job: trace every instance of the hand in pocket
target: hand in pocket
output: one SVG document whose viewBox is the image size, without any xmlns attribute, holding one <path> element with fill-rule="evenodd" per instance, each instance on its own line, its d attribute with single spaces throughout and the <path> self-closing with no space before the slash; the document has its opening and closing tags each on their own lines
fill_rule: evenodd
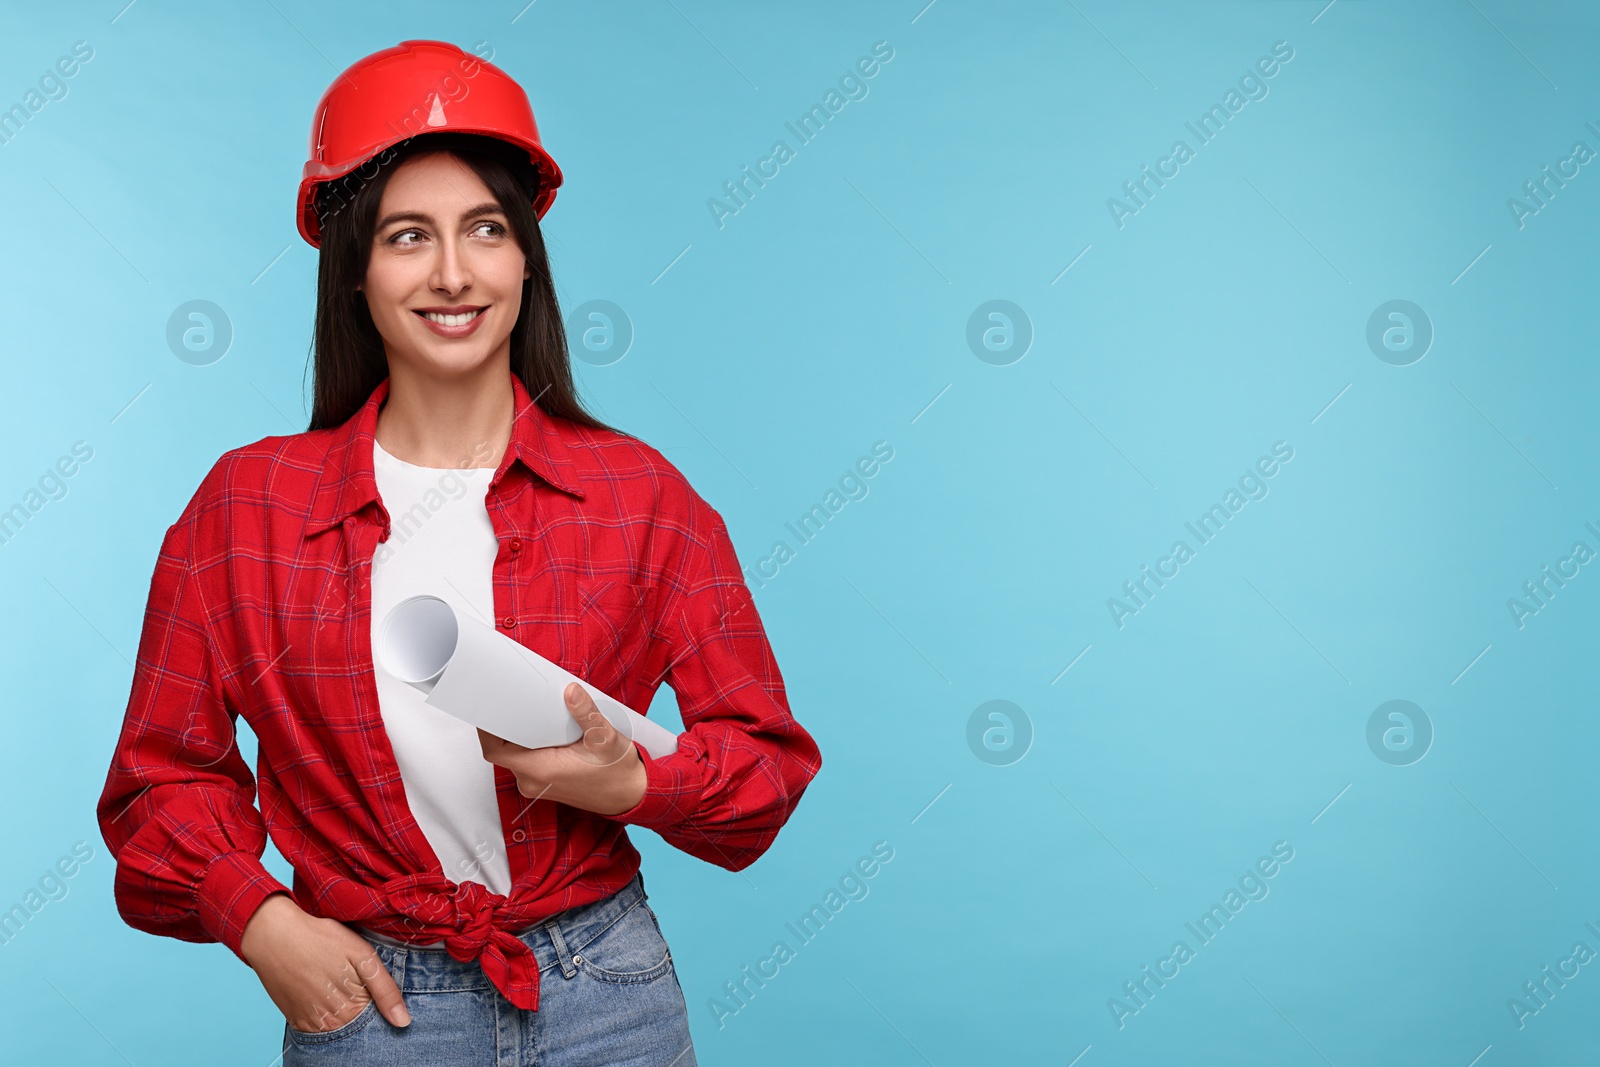
<svg viewBox="0 0 1600 1067">
<path fill-rule="evenodd" d="M 411 1022 L 402 994 L 370 942 L 340 921 L 308 915 L 287 895 L 280 893 L 269 896 L 249 919 L 240 951 L 291 1028 L 307 1034 L 335 1030 L 356 1018 L 371 1001 L 394 1026 L 406 1026 Z"/>
</svg>

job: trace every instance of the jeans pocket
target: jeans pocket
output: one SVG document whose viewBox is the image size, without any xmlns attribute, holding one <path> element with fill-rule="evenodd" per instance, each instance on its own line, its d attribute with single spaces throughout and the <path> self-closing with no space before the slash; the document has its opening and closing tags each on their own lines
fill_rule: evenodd
<svg viewBox="0 0 1600 1067">
<path fill-rule="evenodd" d="M 356 1016 L 344 1024 L 332 1030 L 311 1032 L 301 1031 L 288 1024 L 287 1028 L 292 1040 L 298 1044 L 319 1044 L 336 1041 L 346 1038 L 364 1029 L 378 1014 L 375 1001 L 370 999 Z"/>
<path fill-rule="evenodd" d="M 602 932 L 575 952 L 573 960 L 580 970 L 597 980 L 616 984 L 649 983 L 673 971 L 669 948 L 648 908 L 642 903 L 634 905 Z"/>
</svg>

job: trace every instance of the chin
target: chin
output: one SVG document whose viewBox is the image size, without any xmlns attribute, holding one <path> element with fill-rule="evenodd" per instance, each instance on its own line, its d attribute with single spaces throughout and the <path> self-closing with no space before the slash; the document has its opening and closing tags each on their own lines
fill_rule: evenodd
<svg viewBox="0 0 1600 1067">
<path fill-rule="evenodd" d="M 487 361 L 487 354 L 448 353 L 446 354 L 424 353 L 420 364 L 431 372 L 442 374 L 464 374 L 480 369 Z"/>
<path fill-rule="evenodd" d="M 432 375 L 441 377 L 466 375 L 482 368 L 491 362 L 494 349 L 475 345 L 470 352 L 460 347 L 426 350 L 419 353 L 415 362 L 419 367 L 424 368 Z"/>
</svg>

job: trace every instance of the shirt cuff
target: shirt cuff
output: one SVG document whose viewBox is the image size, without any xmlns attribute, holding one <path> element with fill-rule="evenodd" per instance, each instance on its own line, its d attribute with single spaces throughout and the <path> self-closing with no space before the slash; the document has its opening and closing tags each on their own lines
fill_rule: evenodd
<svg viewBox="0 0 1600 1067">
<path fill-rule="evenodd" d="M 608 817 L 620 822 L 639 825 L 659 832 L 683 820 L 677 804 L 676 778 L 666 767 L 667 756 L 659 760 L 651 757 L 642 744 L 633 741 L 646 770 L 647 783 L 644 795 L 634 807 Z"/>
<path fill-rule="evenodd" d="M 259 858 L 249 852 L 236 851 L 216 857 L 201 873 L 196 892 L 199 921 L 208 934 L 226 946 L 242 960 L 241 944 L 245 926 L 264 900 L 273 892 L 292 892 L 266 869 Z"/>
</svg>

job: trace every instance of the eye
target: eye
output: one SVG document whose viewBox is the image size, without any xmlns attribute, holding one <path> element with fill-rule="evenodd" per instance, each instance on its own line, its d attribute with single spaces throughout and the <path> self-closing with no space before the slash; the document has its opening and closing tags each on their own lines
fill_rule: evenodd
<svg viewBox="0 0 1600 1067">
<path fill-rule="evenodd" d="M 407 229 L 392 236 L 387 243 L 401 247 L 413 247 L 425 236 L 418 230 L 414 229 Z M 417 241 L 403 240 L 414 236 Z"/>
<path fill-rule="evenodd" d="M 506 235 L 506 229 L 498 223 L 490 221 L 484 221 L 476 225 L 472 232 L 477 235 L 487 228 L 490 232 L 486 235 L 492 237 L 497 237 Z"/>
</svg>

